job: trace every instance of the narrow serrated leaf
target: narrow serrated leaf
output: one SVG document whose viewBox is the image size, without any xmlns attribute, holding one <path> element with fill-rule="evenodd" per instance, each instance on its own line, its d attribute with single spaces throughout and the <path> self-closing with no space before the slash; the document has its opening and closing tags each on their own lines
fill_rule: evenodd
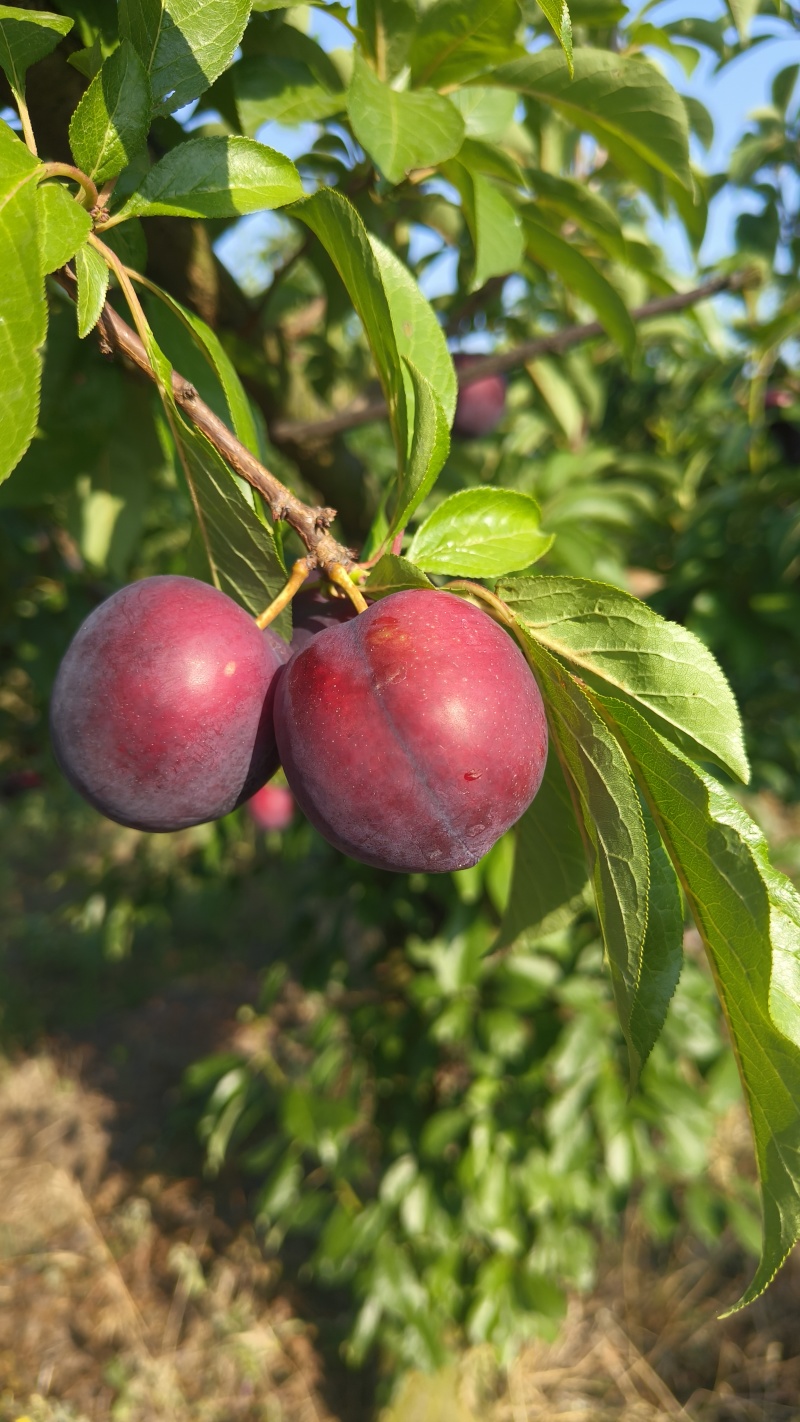
<svg viewBox="0 0 800 1422">
<path fill-rule="evenodd" d="M 395 592 L 413 589 L 432 589 L 434 585 L 421 570 L 404 558 L 396 555 L 385 554 L 371 571 L 365 585 L 365 590 L 370 598 L 379 598 Z"/>
<path fill-rule="evenodd" d="M 78 250 L 75 256 L 75 269 L 77 281 L 77 311 L 78 333 L 82 339 L 94 329 L 101 314 L 106 297 L 110 276 L 109 269 L 102 257 L 87 240 Z"/>
<path fill-rule="evenodd" d="M 640 977 L 630 1007 L 631 1085 L 635 1085 L 642 1068 L 662 1030 L 670 1002 L 679 981 L 683 959 L 683 909 L 678 879 L 646 804 L 643 815 L 649 850 L 650 874 L 647 929 L 643 946 Z"/>
<path fill-rule="evenodd" d="M 259 456 L 259 442 L 254 416 L 246 393 L 233 363 L 215 331 L 198 316 L 149 279 L 140 276 L 138 280 L 168 308 L 189 333 L 216 376 L 224 394 L 232 431 L 252 454 Z M 252 487 L 240 481 L 249 500 L 255 507 Z M 180 363 L 175 356 L 175 365 Z"/>
<path fill-rule="evenodd" d="M 520 214 L 507 196 L 484 174 L 469 169 L 456 159 L 447 164 L 444 175 L 455 185 L 461 195 L 465 219 L 473 241 L 475 257 L 469 290 L 479 290 L 491 277 L 519 272 L 524 258 L 525 242 Z"/>
<path fill-rule="evenodd" d="M 72 28 L 74 21 L 70 18 L 49 12 L 24 9 L 0 4 L 0 64 L 13 90 L 20 94 L 24 91 L 26 71 L 31 65 L 48 55 Z"/>
<path fill-rule="evenodd" d="M 56 182 L 41 183 L 37 190 L 37 199 L 40 259 L 43 275 L 53 272 L 71 260 L 90 232 L 93 225 L 89 213 L 73 197 L 63 184 Z"/>
<path fill-rule="evenodd" d="M 149 170 L 139 188 L 127 201 L 115 217 L 119 220 L 132 216 L 172 215 L 204 218 L 231 217 L 251 212 L 274 209 L 295 201 L 302 196 L 302 185 L 295 165 L 282 154 L 255 141 L 241 136 L 215 136 L 188 140 L 172 149 Z"/>
<path fill-rule="evenodd" d="M 564 52 L 570 75 L 574 72 L 572 23 L 566 0 L 537 0 L 538 5 L 550 24 Z"/>
<path fill-rule="evenodd" d="M 619 139 L 629 153 L 693 191 L 693 181 L 689 165 L 688 120 L 681 98 L 661 72 L 642 56 L 624 56 L 582 45 L 574 53 L 574 78 L 570 76 L 561 56 L 552 46 L 501 66 L 492 75 L 492 83 L 508 87 L 539 100 L 547 107 L 551 106 L 577 128 L 610 145 Z"/>
<path fill-rule="evenodd" d="M 572 917 L 576 901 L 583 892 L 588 878 L 585 850 L 572 802 L 557 753 L 551 749 L 542 783 L 536 797 L 515 828 L 516 848 L 510 893 L 500 929 L 498 947 L 510 946 L 521 939 L 529 939 L 562 926 Z"/>
<path fill-rule="evenodd" d="M 515 579 L 498 587 L 498 593 L 524 622 L 533 636 L 589 679 L 595 678 L 635 701 L 661 732 L 695 757 L 713 760 L 745 782 L 749 775 L 740 717 L 732 691 L 712 653 L 687 629 L 662 619 L 645 604 L 620 589 L 587 579 L 541 575 L 530 579 Z"/>
<path fill-rule="evenodd" d="M 743 826 L 740 811 L 720 787 L 659 736 L 630 705 L 592 693 L 594 701 L 624 747 L 680 879 L 711 963 L 733 1045 L 751 1118 L 763 1203 L 762 1255 L 756 1274 L 735 1308 L 753 1301 L 768 1286 L 800 1235 L 800 1050 L 793 1039 L 774 1024 L 771 991 L 774 969 L 773 919 L 769 893 L 750 829 Z"/>
<path fill-rule="evenodd" d="M 399 356 L 413 365 L 430 384 L 450 427 L 454 416 L 458 390 L 456 373 L 443 330 L 432 307 L 423 295 L 414 277 L 392 251 L 376 237 L 370 234 L 369 241 L 378 264 L 389 307 Z M 409 422 L 411 426 L 414 407 L 414 390 L 409 368 L 403 368 Z"/>
<path fill-rule="evenodd" d="M 274 538 L 242 496 L 231 471 L 207 439 L 173 410 L 172 426 L 182 452 L 184 469 L 191 491 L 211 578 L 215 585 L 256 616 L 270 603 L 286 583 L 286 574 Z M 274 621 L 275 630 L 288 638 L 291 634 L 290 613 L 284 612 Z"/>
<path fill-rule="evenodd" d="M 124 38 L 118 47 L 105 61 L 81 100 L 71 119 L 69 131 L 70 145 L 76 164 L 98 184 L 118 175 L 144 145 L 149 131 L 152 107 L 147 74 L 133 46 Z"/>
<path fill-rule="evenodd" d="M 517 619 L 521 641 L 542 688 L 551 734 L 570 792 L 586 848 L 589 867 L 620 1023 L 628 1046 L 631 1078 L 635 1081 L 640 1055 L 630 1032 L 640 982 L 647 925 L 650 878 L 649 850 L 640 802 L 626 758 L 607 726 L 575 679 L 535 641 Z"/>
<path fill-rule="evenodd" d="M 292 215 L 311 229 L 326 250 L 343 282 L 355 310 L 361 320 L 388 406 L 390 422 L 399 462 L 404 461 L 407 453 L 407 416 L 400 362 L 392 317 L 379 266 L 365 227 L 357 211 L 345 197 L 330 189 L 322 189 L 311 197 L 293 206 Z"/>
<path fill-rule="evenodd" d="M 0 482 L 12 471 L 25 452 L 36 430 L 42 365 L 41 351 L 47 328 L 47 310 L 39 252 L 37 213 L 37 182 L 42 173 L 41 165 L 4 122 L 0 120 L 0 315 Z"/>
<path fill-rule="evenodd" d="M 431 490 L 448 457 L 450 446 L 449 430 L 443 409 L 430 383 L 410 360 L 404 359 L 404 366 L 409 373 L 413 391 L 413 426 L 409 456 L 400 476 L 394 508 L 390 518 L 387 538 L 405 527 L 412 514 Z"/>
<path fill-rule="evenodd" d="M 150 77 L 153 101 L 157 112 L 170 113 L 197 98 L 228 68 L 242 39 L 251 9 L 251 0 L 162 0 L 119 0 L 119 33 L 133 43 Z"/>
<path fill-rule="evenodd" d="M 440 504 L 416 532 L 408 552 L 409 559 L 430 572 L 477 577 L 491 577 L 514 568 L 527 567 L 543 555 L 552 544 L 554 537 L 541 531 L 539 506 L 531 496 L 516 491 L 481 487 L 458 491 Z"/>
</svg>

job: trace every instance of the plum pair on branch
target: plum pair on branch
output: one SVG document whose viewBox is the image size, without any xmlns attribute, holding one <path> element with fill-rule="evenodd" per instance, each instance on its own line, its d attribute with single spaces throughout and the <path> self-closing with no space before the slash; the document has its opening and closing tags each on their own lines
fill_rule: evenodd
<svg viewBox="0 0 800 1422">
<path fill-rule="evenodd" d="M 468 867 L 476 863 L 528 808 L 541 783 L 547 755 L 546 717 L 538 687 L 515 641 L 482 610 L 442 589 L 393 593 L 363 613 L 314 631 L 313 618 L 294 654 L 270 628 L 265 631 L 228 597 L 206 584 L 180 576 L 155 576 L 122 588 L 96 609 L 80 628 L 61 664 L 51 699 L 52 742 L 58 762 L 75 789 L 106 816 L 133 828 L 163 833 L 220 818 L 257 793 L 282 763 L 292 793 L 310 820 L 336 848 L 373 866 L 390 870 L 441 872 Z"/>
</svg>

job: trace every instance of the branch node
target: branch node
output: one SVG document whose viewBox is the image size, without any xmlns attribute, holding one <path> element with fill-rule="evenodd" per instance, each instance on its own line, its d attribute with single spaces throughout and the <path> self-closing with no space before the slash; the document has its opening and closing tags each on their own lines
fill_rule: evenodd
<svg viewBox="0 0 800 1422">
<path fill-rule="evenodd" d="M 179 394 L 180 399 L 190 402 L 195 401 L 198 397 L 197 389 L 188 381 L 182 382 Z"/>
<path fill-rule="evenodd" d="M 324 507 L 315 509 L 314 527 L 319 531 L 327 532 L 336 517 L 336 510 L 328 507 Z"/>
</svg>

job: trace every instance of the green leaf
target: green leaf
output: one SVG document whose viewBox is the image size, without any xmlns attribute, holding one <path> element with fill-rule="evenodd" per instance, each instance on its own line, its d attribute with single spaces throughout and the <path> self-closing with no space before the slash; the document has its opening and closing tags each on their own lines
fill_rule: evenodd
<svg viewBox="0 0 800 1422">
<path fill-rule="evenodd" d="M 500 929 L 498 947 L 510 946 L 521 938 L 532 939 L 562 926 L 572 917 L 576 901 L 583 893 L 588 877 L 584 845 L 575 815 L 575 810 L 556 752 L 550 751 L 544 778 L 535 800 L 515 826 L 516 847 L 511 889 Z"/>
<path fill-rule="evenodd" d="M 430 572 L 489 578 L 511 569 L 529 566 L 544 554 L 553 542 L 552 536 L 541 532 L 539 506 L 531 496 L 511 490 L 480 487 L 458 491 L 440 504 L 416 532 L 408 552 L 408 558 Z"/>
<path fill-rule="evenodd" d="M 750 22 L 759 9 L 759 0 L 727 0 L 727 7 L 742 42 L 747 42 L 749 35 Z"/>
<path fill-rule="evenodd" d="M 241 41 L 250 13 L 252 0 L 160 0 L 119 0 L 119 33 L 133 44 L 149 75 L 156 112 L 171 113 L 201 95 L 228 68 Z"/>
<path fill-rule="evenodd" d="M 640 982 L 647 925 L 650 878 L 649 849 L 640 803 L 627 761 L 615 739 L 587 697 L 569 673 L 532 638 L 518 618 L 522 643 L 539 679 L 545 701 L 552 739 L 564 772 L 582 832 L 621 1026 L 628 1046 L 632 1082 L 636 1078 L 640 1055 L 630 1029 Z"/>
<path fill-rule="evenodd" d="M 552 28 L 563 50 L 571 76 L 574 72 L 572 24 L 566 0 L 536 0 Z"/>
<path fill-rule="evenodd" d="M 662 1030 L 670 1002 L 679 981 L 683 960 L 683 908 L 678 879 L 650 813 L 645 805 L 643 812 L 650 862 L 650 875 L 647 928 L 643 947 L 640 977 L 632 999 L 630 1010 L 629 1036 L 631 1049 L 632 1085 L 636 1084 L 640 1072 Z"/>
<path fill-rule="evenodd" d="M 364 52 L 383 76 L 391 78 L 405 66 L 410 46 L 418 24 L 417 5 L 411 0 L 357 0 L 356 13 Z"/>
<path fill-rule="evenodd" d="M 260 453 L 258 434 L 251 406 L 234 365 L 214 330 L 198 316 L 148 279 L 140 277 L 140 282 L 171 312 L 184 327 L 214 373 L 224 394 L 227 410 L 220 413 L 222 418 L 227 418 L 230 427 L 242 444 L 258 458 Z M 232 472 L 232 476 L 239 485 L 244 496 L 254 509 L 258 507 L 252 487 Z M 181 369 L 181 374 L 194 380 L 194 376 L 183 366 L 176 352 L 172 363 Z M 160 340 L 163 349 L 170 355 L 168 343 Z"/>
<path fill-rule="evenodd" d="M 523 621 L 532 635 L 588 679 L 595 679 L 634 700 L 659 731 L 696 758 L 713 760 L 744 781 L 750 778 L 738 708 L 727 681 L 710 651 L 691 633 L 679 625 L 665 621 L 644 604 L 618 588 L 585 579 L 544 575 L 502 584 L 496 591 Z"/>
<path fill-rule="evenodd" d="M 75 257 L 75 269 L 77 280 L 77 311 L 78 333 L 82 339 L 94 329 L 101 314 L 105 301 L 109 283 L 109 269 L 102 257 L 93 246 L 86 242 L 78 250 Z"/>
<path fill-rule="evenodd" d="M 386 554 L 379 561 L 370 573 L 365 586 L 366 591 L 370 597 L 378 598 L 399 591 L 414 589 L 432 589 L 434 585 L 419 568 L 402 557 Z"/>
<path fill-rule="evenodd" d="M 270 530 L 261 523 L 249 503 L 245 501 L 229 468 L 204 436 L 184 421 L 173 407 L 172 426 L 180 447 L 184 469 L 191 492 L 211 579 L 216 586 L 256 616 L 270 603 L 286 583 L 286 573 Z M 273 625 L 282 636 L 291 636 L 291 616 L 284 611 Z"/>
<path fill-rule="evenodd" d="M 330 257 L 342 280 L 365 331 L 387 403 L 392 431 L 399 462 L 405 460 L 407 451 L 407 419 L 403 382 L 392 317 L 380 269 L 361 218 L 350 202 L 343 196 L 330 189 L 322 189 L 313 196 L 292 207 L 291 215 L 304 223 L 315 233 Z"/>
<path fill-rule="evenodd" d="M 594 309 L 601 323 L 629 359 L 636 345 L 636 328 L 620 295 L 594 264 L 569 243 L 534 219 L 528 210 L 523 210 L 523 221 L 526 244 L 529 253 L 540 265 L 556 273 L 568 288 L 572 290 Z"/>
<path fill-rule="evenodd" d="M 458 392 L 457 378 L 444 333 L 433 309 L 423 295 L 413 276 L 393 252 L 377 238 L 370 234 L 369 241 L 378 264 L 392 319 L 398 354 L 414 365 L 430 384 L 443 410 L 448 428 L 452 424 Z M 409 368 L 403 371 L 409 422 L 411 422 L 414 406 L 414 390 Z"/>
<path fill-rule="evenodd" d="M 473 173 L 480 173 L 510 185 L 514 188 L 521 188 L 526 184 L 519 164 L 497 145 L 477 139 L 466 138 L 459 152 L 459 162 Z"/>
<path fill-rule="evenodd" d="M 523 261 L 525 243 L 520 215 L 517 210 L 489 179 L 480 173 L 471 171 L 458 161 L 447 164 L 445 175 L 454 183 L 461 195 L 465 218 L 471 234 L 475 250 L 475 263 L 470 287 L 473 291 L 481 288 L 490 277 L 518 272 Z"/>
<path fill-rule="evenodd" d="M 86 78 L 90 81 L 94 79 L 101 69 L 104 58 L 100 35 L 96 34 L 92 46 L 87 46 L 67 56 L 67 62 Z"/>
<path fill-rule="evenodd" d="M 357 51 L 354 57 L 353 76 L 348 96 L 348 114 L 356 138 L 391 183 L 399 183 L 411 169 L 435 166 L 457 154 L 464 137 L 464 123 L 460 113 L 448 99 L 431 90 L 414 92 L 398 91 L 381 82 Z"/>
<path fill-rule="evenodd" d="M 516 48 L 515 38 L 520 21 L 520 13 L 516 0 L 440 0 L 423 11 L 409 55 L 413 85 L 432 84 L 439 88 L 455 84 L 482 73 L 490 73 L 496 65 L 509 58 Z"/>
<path fill-rule="evenodd" d="M 682 884 L 709 957 L 734 1048 L 752 1122 L 763 1203 L 763 1252 L 756 1275 L 735 1308 L 744 1306 L 762 1294 L 800 1235 L 800 1049 L 772 1020 L 771 982 L 775 969 L 771 937 L 774 923 L 769 894 L 750 826 L 744 827 L 742 812 L 717 785 L 668 744 L 626 703 L 594 697 L 626 750 Z M 797 1022 L 797 1000 L 792 986 L 793 1018 Z"/>
<path fill-rule="evenodd" d="M 585 184 L 573 179 L 555 176 L 537 169 L 528 169 L 527 177 L 537 193 L 539 204 L 569 219 L 574 219 L 585 232 L 591 235 L 606 252 L 617 260 L 625 263 L 628 259 L 627 246 L 618 215 L 609 202 Z"/>
<path fill-rule="evenodd" d="M 464 120 L 466 136 L 498 144 L 513 121 L 517 100 L 514 94 L 500 88 L 471 86 L 457 89 L 448 95 L 449 99 L 460 111 Z"/>
<path fill-rule="evenodd" d="M 37 189 L 37 210 L 41 267 L 43 275 L 53 272 L 71 260 L 90 232 L 93 225 L 89 213 L 72 196 L 61 182 L 44 182 Z"/>
<path fill-rule="evenodd" d="M 400 479 L 394 509 L 390 519 L 387 537 L 404 528 L 415 510 L 431 490 L 448 457 L 450 446 L 448 423 L 441 405 L 431 384 L 407 358 L 403 361 L 412 382 L 414 419 L 409 457 Z"/>
<path fill-rule="evenodd" d="M 73 26 L 73 19 L 52 13 L 0 5 L 0 64 L 13 90 L 18 94 L 24 93 L 26 71 L 31 65 L 48 55 Z"/>
<path fill-rule="evenodd" d="M 98 184 L 119 174 L 146 142 L 151 120 L 151 97 L 147 74 L 133 46 L 125 39 L 106 61 L 82 98 L 71 119 L 69 131 L 70 145 L 76 164 Z"/>
<path fill-rule="evenodd" d="M 624 56 L 582 46 L 574 53 L 574 79 L 570 77 L 560 55 L 551 47 L 499 67 L 492 76 L 492 83 L 509 87 L 539 100 L 546 108 L 551 106 L 577 128 L 594 136 L 602 144 L 613 149 L 614 139 L 619 139 L 641 159 L 659 171 L 673 177 L 691 191 L 693 186 L 689 163 L 687 115 L 680 97 L 657 68 L 641 56 Z"/>
<path fill-rule="evenodd" d="M 243 133 L 254 136 L 263 124 L 273 121 L 288 125 L 317 121 L 330 117 L 345 108 L 345 91 L 339 79 L 330 86 L 323 84 L 305 61 L 301 59 L 269 54 L 247 56 L 234 66 L 233 75 L 236 108 Z"/>
<path fill-rule="evenodd" d="M 791 101 L 800 71 L 800 64 L 795 63 L 779 71 L 772 80 L 771 93 L 773 106 L 779 110 L 781 114 L 785 114 Z"/>
<path fill-rule="evenodd" d="M 562 361 L 545 357 L 527 362 L 525 368 L 547 407 L 563 431 L 571 445 L 577 445 L 581 442 L 586 422 L 586 415 L 575 388 Z M 598 498 L 601 503 L 605 495 L 605 488 Z"/>
<path fill-rule="evenodd" d="M 682 99 L 687 113 L 690 127 L 707 151 L 713 145 L 715 130 L 713 120 L 706 106 L 693 96 L 683 95 Z M 698 51 L 691 51 L 696 55 Z"/>
<path fill-rule="evenodd" d="M 302 196 L 302 185 L 295 165 L 283 155 L 249 138 L 215 136 L 190 140 L 175 147 L 150 169 L 141 185 L 115 216 L 119 220 L 133 216 L 170 215 L 201 217 L 231 217 L 246 213 L 277 208 L 293 202 Z"/>
<path fill-rule="evenodd" d="M 42 365 L 41 351 L 47 330 L 47 314 L 37 228 L 37 182 L 42 173 L 41 165 L 4 122 L 0 120 L 0 321 L 0 480 L 6 478 L 23 456 L 36 430 Z"/>
</svg>

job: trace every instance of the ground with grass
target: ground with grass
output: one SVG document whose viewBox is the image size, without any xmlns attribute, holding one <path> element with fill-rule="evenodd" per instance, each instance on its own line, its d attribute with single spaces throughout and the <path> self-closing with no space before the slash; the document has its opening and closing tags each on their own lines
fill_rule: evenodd
<svg viewBox="0 0 800 1422">
<path fill-rule="evenodd" d="M 0 1081 L 0 1405 L 1 1422 L 97 1422 L 106 1418 L 139 1422 L 363 1422 L 374 1416 L 375 1377 L 348 1371 L 328 1345 L 327 1325 L 338 1306 L 335 1296 L 320 1299 L 275 1258 L 266 1258 L 249 1221 L 246 1193 L 234 1173 L 210 1183 L 196 1177 L 174 1113 L 181 1070 L 201 1050 L 237 1047 L 237 995 L 194 977 L 104 1023 L 100 1034 L 52 1038 L 46 1050 L 5 1062 Z M 480 1348 L 437 1377 L 408 1376 L 380 1422 L 537 1422 L 541 1419 L 643 1422 L 674 1416 L 697 1422 L 789 1422 L 800 1417 L 799 1263 L 790 1262 L 764 1300 L 743 1314 L 721 1322 L 716 1314 L 744 1280 L 747 1263 L 733 1241 L 709 1254 L 687 1232 L 657 1251 L 639 1225 L 632 1206 L 619 1243 L 608 1247 L 599 1288 L 588 1298 L 572 1300 L 565 1325 L 555 1341 L 531 1344 L 507 1372 Z M 714 1168 L 722 1172 L 745 1167 L 750 1148 L 747 1123 L 737 1109 L 721 1129 Z"/>
</svg>

